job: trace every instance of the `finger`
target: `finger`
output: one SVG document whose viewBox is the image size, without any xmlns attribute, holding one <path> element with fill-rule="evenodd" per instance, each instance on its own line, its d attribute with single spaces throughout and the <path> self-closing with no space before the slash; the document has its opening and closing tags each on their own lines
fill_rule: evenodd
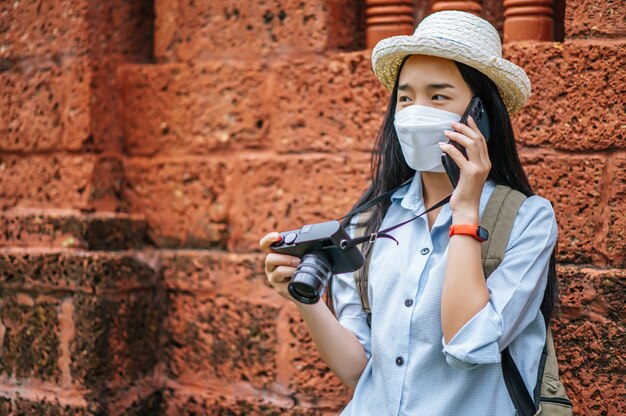
<svg viewBox="0 0 626 416">
<path fill-rule="evenodd" d="M 474 140 L 478 140 L 482 135 L 479 130 L 475 130 L 471 127 L 468 125 L 458 122 L 452 122 L 451 124 L 454 130 L 465 135 Z M 472 117 L 468 117 L 468 123 L 471 118 Z"/>
<path fill-rule="evenodd" d="M 479 153 L 478 145 L 475 140 L 471 139 L 462 133 L 450 131 L 444 131 L 445 136 L 450 140 L 456 142 L 460 144 L 465 148 L 467 155 L 468 159 L 473 162 L 481 162 L 481 157 Z"/>
<path fill-rule="evenodd" d="M 275 242 L 280 241 L 281 237 L 279 233 L 277 232 L 271 232 L 273 233 L 269 233 L 262 238 L 259 243 L 261 250 L 267 253 L 271 253 L 270 245 Z"/>
<path fill-rule="evenodd" d="M 479 144 L 481 160 L 486 164 L 490 164 L 488 153 L 487 143 L 485 138 L 472 117 L 470 115 L 468 118 L 468 122 L 471 128 L 480 136 L 480 140 L 478 140 Z"/>
<path fill-rule="evenodd" d="M 290 280 L 297 268 L 290 266 L 278 266 L 270 275 L 268 279 L 271 286 L 275 286 L 277 284 L 284 283 Z"/>
<path fill-rule="evenodd" d="M 449 155 L 454 161 L 458 165 L 459 169 L 463 170 L 470 163 L 461 152 L 452 145 L 444 142 L 440 142 L 439 145 L 442 151 Z"/>
<path fill-rule="evenodd" d="M 275 253 L 269 253 L 266 257 L 266 265 L 270 265 L 274 268 L 281 265 L 290 266 L 297 266 L 300 262 L 300 258 L 293 256 L 283 254 Z"/>
</svg>

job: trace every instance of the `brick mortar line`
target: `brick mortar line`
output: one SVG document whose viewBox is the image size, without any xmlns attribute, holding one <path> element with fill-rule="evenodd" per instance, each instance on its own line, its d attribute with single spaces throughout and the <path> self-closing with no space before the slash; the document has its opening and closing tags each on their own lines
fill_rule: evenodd
<svg viewBox="0 0 626 416">
<path fill-rule="evenodd" d="M 0 379 L 0 397 L 12 399 L 23 399 L 36 402 L 37 401 L 45 400 L 54 403 L 58 400 L 59 404 L 63 406 L 66 405 L 77 407 L 86 407 L 88 403 L 83 396 L 88 394 L 89 390 L 80 388 L 76 386 L 69 389 L 53 384 L 31 380 L 26 382 L 2 376 Z"/>
</svg>

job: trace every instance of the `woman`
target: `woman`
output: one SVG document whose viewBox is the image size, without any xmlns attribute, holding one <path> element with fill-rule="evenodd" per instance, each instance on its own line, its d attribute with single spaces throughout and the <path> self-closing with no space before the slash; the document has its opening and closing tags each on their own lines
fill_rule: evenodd
<svg viewBox="0 0 626 416">
<path fill-rule="evenodd" d="M 486 21 L 468 13 L 448 11 L 433 14 L 422 21 L 412 36 L 399 36 L 382 40 L 373 50 L 372 58 L 375 75 L 392 94 L 373 154 L 373 182 L 356 205 L 410 181 L 374 210 L 366 225 L 368 233 L 383 229 L 414 217 L 452 193 L 450 203 L 392 232 L 399 245 L 389 239 L 379 239 L 365 250 L 372 250 L 367 291 L 373 313 L 370 328 L 352 275 L 336 275 L 331 282 L 336 316 L 321 302 L 309 306 L 295 302 L 322 358 L 343 382 L 356 390 L 343 415 L 510 415 L 516 414 L 502 377 L 499 352 L 508 346 L 529 392 L 534 388 L 556 288 L 554 260 L 557 227 L 550 203 L 532 192 L 516 151 L 509 113 L 521 108 L 530 94 L 530 82 L 522 69 L 501 58 L 501 46 L 497 31 Z M 504 260 L 486 282 L 481 263 L 481 240 L 475 235 L 449 232 L 452 225 L 478 225 L 481 214 L 496 184 L 504 184 L 527 195 L 515 219 Z M 266 253 L 265 270 L 270 284 L 279 294 L 291 300 L 286 287 L 300 259 L 271 252 L 270 245 L 279 239 L 278 233 L 270 233 L 259 242 Z M 458 123 L 473 95 L 480 98 L 490 119 L 489 143 L 471 118 L 466 125 Z M 441 164 L 441 150 L 450 156 L 460 168 L 459 184 L 454 189 Z M 460 144 L 467 150 L 467 158 L 447 140 Z"/>
</svg>

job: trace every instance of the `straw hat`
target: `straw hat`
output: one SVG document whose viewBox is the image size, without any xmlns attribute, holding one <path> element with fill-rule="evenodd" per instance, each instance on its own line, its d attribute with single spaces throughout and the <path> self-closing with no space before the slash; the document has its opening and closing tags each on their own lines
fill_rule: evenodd
<svg viewBox="0 0 626 416">
<path fill-rule="evenodd" d="M 526 103 L 531 93 L 531 84 L 524 70 L 502 57 L 502 49 L 499 34 L 489 22 L 473 14 L 457 11 L 442 11 L 430 15 L 421 21 L 413 35 L 396 36 L 381 40 L 372 50 L 372 64 L 375 75 L 387 90 L 392 91 L 402 61 L 407 55 L 418 54 L 435 56 L 458 61 L 478 70 L 490 78 L 496 85 L 509 112 L 514 113 Z"/>
</svg>

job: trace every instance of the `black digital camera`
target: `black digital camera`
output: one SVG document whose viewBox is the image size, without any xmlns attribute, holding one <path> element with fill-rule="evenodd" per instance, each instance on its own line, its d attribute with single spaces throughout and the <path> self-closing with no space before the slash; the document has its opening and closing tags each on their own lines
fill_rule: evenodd
<svg viewBox="0 0 626 416">
<path fill-rule="evenodd" d="M 271 246 L 272 251 L 301 258 L 301 262 L 298 266 L 288 286 L 288 290 L 291 296 L 298 301 L 305 304 L 313 304 L 318 302 L 331 275 L 350 272 L 357 270 L 364 264 L 365 259 L 360 250 L 348 244 L 350 237 L 338 221 L 329 221 L 320 223 L 304 225 L 300 229 L 282 232 L 280 241 L 275 242 Z"/>
</svg>

